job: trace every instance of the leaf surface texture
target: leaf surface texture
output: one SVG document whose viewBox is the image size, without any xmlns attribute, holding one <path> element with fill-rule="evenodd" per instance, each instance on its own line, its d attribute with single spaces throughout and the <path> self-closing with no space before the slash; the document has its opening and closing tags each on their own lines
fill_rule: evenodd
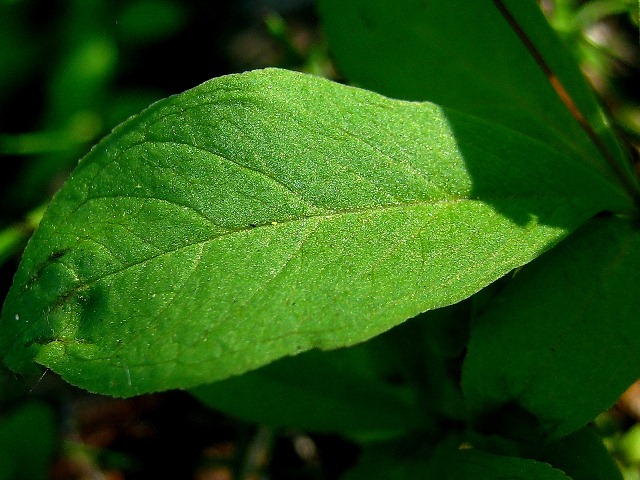
<svg viewBox="0 0 640 480">
<path fill-rule="evenodd" d="M 514 268 L 531 260 L 596 212 L 629 208 L 629 200 L 590 166 L 513 130 L 427 103 L 403 102 L 305 75 L 279 70 L 266 70 L 219 78 L 160 102 L 120 126 L 84 158 L 51 205 L 25 253 L 0 321 L 0 350 L 11 368 L 26 369 L 35 360 L 88 390 L 119 396 L 210 383 L 313 348 L 330 349 L 362 342 L 423 311 L 458 302 Z"/>
</svg>

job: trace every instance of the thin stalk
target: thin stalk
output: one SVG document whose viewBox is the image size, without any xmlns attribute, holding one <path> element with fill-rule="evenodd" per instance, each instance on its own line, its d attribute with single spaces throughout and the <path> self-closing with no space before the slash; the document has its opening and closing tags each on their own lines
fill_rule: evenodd
<svg viewBox="0 0 640 480">
<path fill-rule="evenodd" d="M 640 192 L 629 178 L 618 162 L 610 152 L 588 122 L 573 99 L 532 41 L 506 6 L 502 0 L 492 0 L 495 6 L 514 32 L 518 37 L 547 78 L 559 98 L 584 131 L 611 168 L 624 188 L 629 193 L 636 203 L 640 205 Z"/>
</svg>

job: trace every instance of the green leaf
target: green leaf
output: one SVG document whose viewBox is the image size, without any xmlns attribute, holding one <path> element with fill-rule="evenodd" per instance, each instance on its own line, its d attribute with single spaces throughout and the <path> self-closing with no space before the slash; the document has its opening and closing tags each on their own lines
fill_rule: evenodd
<svg viewBox="0 0 640 480">
<path fill-rule="evenodd" d="M 7 416 L 0 417 L 0 480 L 28 479 L 37 480 L 44 480 L 49 478 L 50 463 L 52 459 L 56 432 L 55 420 L 51 409 L 44 404 L 36 403 L 27 403 Z"/>
<path fill-rule="evenodd" d="M 411 392 L 387 383 L 373 373 L 379 369 L 374 355 L 383 353 L 368 342 L 354 347 L 327 352 L 310 351 L 293 358 L 284 358 L 254 371 L 222 381 L 197 387 L 190 392 L 208 405 L 246 420 L 276 427 L 292 427 L 319 432 L 338 432 L 354 434 L 400 431 L 424 425 L 427 420 L 412 398 Z"/>
<path fill-rule="evenodd" d="M 472 479 L 481 480 L 571 480 L 568 476 L 561 471 L 554 468 L 547 464 L 525 459 L 495 455 L 475 450 L 460 450 L 452 452 L 442 453 L 431 459 L 428 468 L 424 471 L 425 475 L 417 475 L 409 478 L 436 478 L 446 480 Z M 420 473 L 419 469 L 416 473 Z"/>
<path fill-rule="evenodd" d="M 517 273 L 503 292 L 472 325 L 470 342 L 463 372 L 463 389 L 472 410 L 481 418 L 485 415 L 494 418 L 504 406 L 514 405 L 537 418 L 543 432 L 554 437 L 560 437 L 578 429 L 614 403 L 618 397 L 640 374 L 640 351 L 637 340 L 640 336 L 637 314 L 640 308 L 640 234 L 636 225 L 625 220 L 613 217 L 591 221 L 557 247 Z"/>
<path fill-rule="evenodd" d="M 473 431 L 467 433 L 467 441 L 477 449 L 494 454 L 526 458 L 550 464 L 555 468 L 563 471 L 574 480 L 621 480 L 621 474 L 611 455 L 603 443 L 599 435 L 589 426 L 585 427 L 562 438 L 551 441 L 540 437 L 534 429 L 527 430 L 519 420 L 513 417 L 509 419 L 499 418 L 496 423 L 502 422 L 508 426 L 521 437 L 517 441 L 494 433 L 483 435 Z"/>
<path fill-rule="evenodd" d="M 546 464 L 527 459 L 497 455 L 471 449 L 459 450 L 438 446 L 430 457 L 419 457 L 399 459 L 388 452 L 373 449 L 366 451 L 355 468 L 344 476 L 344 480 L 362 480 L 369 479 L 402 480 L 425 479 L 454 480 L 470 479 L 477 480 L 572 480 L 565 473 Z"/>
<path fill-rule="evenodd" d="M 411 100 L 425 100 L 490 120 L 533 137 L 591 163 L 607 175 L 614 176 L 612 170 L 555 92 L 542 70 L 492 1 L 466 2 L 463 7 L 453 5 L 447 0 L 404 0 L 392 2 L 385 0 L 319 0 L 319 9 L 332 54 L 348 79 L 357 85 L 396 98 Z M 625 157 L 582 74 L 565 47 L 554 33 L 533 0 L 506 0 L 506 5 L 556 75 L 562 82 L 583 114 L 631 181 L 637 183 Z"/>
<path fill-rule="evenodd" d="M 331 349 L 358 343 L 427 310 L 458 302 L 512 269 L 531 260 L 600 209 L 629 210 L 632 202 L 589 166 L 525 136 L 478 119 L 432 105 L 389 100 L 377 94 L 286 71 L 266 70 L 220 78 L 158 103 L 119 127 L 85 157 L 51 204 L 24 255 L 0 318 L 0 350 L 11 369 L 26 369 L 36 360 L 78 386 L 113 395 L 133 395 L 161 389 L 189 387 L 239 374 L 283 357 L 314 348 Z"/>
<path fill-rule="evenodd" d="M 566 473 L 574 480 L 622 480 L 622 476 L 611 455 L 602 442 L 601 438 L 589 427 L 585 427 L 580 430 L 556 441 L 540 445 L 535 453 L 536 459 L 550 464 Z"/>
</svg>

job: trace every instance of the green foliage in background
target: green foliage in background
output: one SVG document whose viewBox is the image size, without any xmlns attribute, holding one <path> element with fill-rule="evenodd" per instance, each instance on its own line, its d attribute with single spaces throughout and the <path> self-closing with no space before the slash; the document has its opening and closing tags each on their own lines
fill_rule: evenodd
<svg viewBox="0 0 640 480">
<path fill-rule="evenodd" d="M 4 480 L 17 479 L 31 479 L 36 480 L 49 478 L 49 464 L 54 454 L 55 424 L 55 418 L 50 408 L 42 403 L 31 402 L 23 405 L 6 415 L 0 418 L 0 479 Z"/>
<path fill-rule="evenodd" d="M 450 2 L 320 1 L 319 10 L 336 65 L 356 87 L 276 68 L 220 77 L 160 101 L 118 126 L 83 158 L 49 206 L 26 249 L 0 317 L 0 349 L 5 367 L 21 373 L 37 372 L 43 366 L 80 388 L 112 396 L 129 396 L 176 388 L 188 389 L 203 402 L 248 420 L 273 425 L 339 433 L 363 445 L 359 463 L 345 478 L 621 479 L 611 457 L 588 425 L 639 376 L 638 325 L 640 272 L 639 183 L 626 153 L 572 59 L 533 1 L 511 0 L 505 4 L 538 52 L 531 53 L 493 1 L 476 2 L 452 15 Z M 97 60 L 91 71 L 104 82 L 110 67 L 110 46 L 97 42 L 76 53 Z M 145 25 L 140 35 L 153 39 L 178 26 L 180 14 L 167 7 L 159 26 Z M 535 57 L 542 56 L 576 105 L 562 101 Z M 122 21 L 148 16 L 151 3 L 138 3 Z M 78 102 L 99 97 L 87 81 Z M 60 80 L 79 71 L 72 57 Z M 589 128 L 575 120 L 576 110 L 587 120 Z"/>
</svg>

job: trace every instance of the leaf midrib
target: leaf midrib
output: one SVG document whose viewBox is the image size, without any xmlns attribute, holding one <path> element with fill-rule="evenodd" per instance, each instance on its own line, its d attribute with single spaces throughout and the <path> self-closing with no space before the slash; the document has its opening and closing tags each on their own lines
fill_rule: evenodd
<svg viewBox="0 0 640 480">
<path fill-rule="evenodd" d="M 69 290 L 87 287 L 107 277 L 115 275 L 130 268 L 138 266 L 166 255 L 173 254 L 190 247 L 215 241 L 231 235 L 244 233 L 263 228 L 276 228 L 283 225 L 317 219 L 321 222 L 342 216 L 377 213 L 395 209 L 410 209 L 414 208 L 454 204 L 465 202 L 471 202 L 486 203 L 483 201 L 470 198 L 455 198 L 453 199 L 443 199 L 435 201 L 420 201 L 389 205 L 379 205 L 374 208 L 369 207 L 339 210 L 324 214 L 313 214 L 289 219 L 269 221 L 253 226 L 244 226 L 230 229 L 217 235 L 193 242 L 186 243 L 175 248 L 152 255 L 140 260 L 126 265 L 119 269 L 81 283 Z M 134 198 L 150 198 L 148 197 L 135 197 L 122 195 L 118 197 L 129 199 Z M 114 198 L 109 196 L 103 197 L 93 197 L 87 200 L 98 200 L 102 198 Z M 175 205 L 184 208 L 179 203 Z"/>
</svg>

